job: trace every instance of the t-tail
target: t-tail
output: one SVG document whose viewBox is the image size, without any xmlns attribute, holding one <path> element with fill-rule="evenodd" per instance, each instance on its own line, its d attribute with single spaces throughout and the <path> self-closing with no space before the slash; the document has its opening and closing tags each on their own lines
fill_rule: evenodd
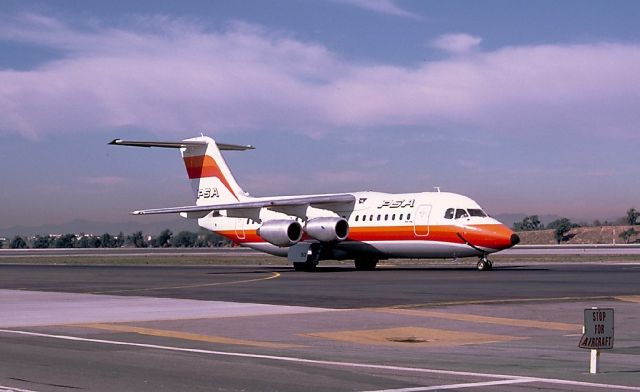
<svg viewBox="0 0 640 392">
<path fill-rule="evenodd" d="M 248 194 L 243 191 L 233 176 L 220 151 L 225 150 L 233 150 L 240 151 L 255 148 L 249 145 L 237 145 L 217 143 L 211 138 L 206 136 L 202 136 L 175 142 L 139 141 L 131 141 L 119 139 L 114 140 L 109 144 L 143 147 L 178 148 L 181 153 L 196 201 L 196 205 L 200 206 L 229 203 L 236 203 L 248 199 Z"/>
</svg>

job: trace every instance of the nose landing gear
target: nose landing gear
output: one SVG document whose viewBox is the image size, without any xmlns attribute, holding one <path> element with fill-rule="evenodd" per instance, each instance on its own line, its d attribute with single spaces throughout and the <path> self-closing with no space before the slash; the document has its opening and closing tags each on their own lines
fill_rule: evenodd
<svg viewBox="0 0 640 392">
<path fill-rule="evenodd" d="M 486 255 L 483 255 L 479 260 L 477 264 L 477 269 L 480 271 L 492 270 L 492 261 L 489 260 Z"/>
</svg>

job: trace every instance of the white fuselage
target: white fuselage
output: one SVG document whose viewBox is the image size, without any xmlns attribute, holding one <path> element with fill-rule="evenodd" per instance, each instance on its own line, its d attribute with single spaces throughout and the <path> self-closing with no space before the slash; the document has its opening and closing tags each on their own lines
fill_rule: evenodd
<svg viewBox="0 0 640 392">
<path fill-rule="evenodd" d="M 468 245 L 464 239 L 477 238 L 479 233 L 487 231 L 497 237 L 499 233 L 510 237 L 511 232 L 498 221 L 483 214 L 479 205 L 470 198 L 453 193 L 437 192 L 394 194 L 374 192 L 351 192 L 356 201 L 351 209 L 333 211 L 325 208 L 321 209 L 307 206 L 275 211 L 269 208 L 260 208 L 252 218 L 231 216 L 237 212 L 230 210 L 210 214 L 198 220 L 199 225 L 229 238 L 238 244 L 279 256 L 287 256 L 288 247 L 279 247 L 263 240 L 256 232 L 263 222 L 274 220 L 296 219 L 302 223 L 320 217 L 342 217 L 349 222 L 349 235 L 346 240 L 333 245 L 350 255 L 360 253 L 377 254 L 384 258 L 449 258 L 473 256 L 494 252 L 509 246 L 505 238 L 483 238 L 473 247 Z M 465 210 L 464 214 L 455 215 L 457 210 Z M 452 217 L 445 215 L 453 209 Z M 474 216 L 470 216 L 469 211 L 473 211 Z"/>
</svg>

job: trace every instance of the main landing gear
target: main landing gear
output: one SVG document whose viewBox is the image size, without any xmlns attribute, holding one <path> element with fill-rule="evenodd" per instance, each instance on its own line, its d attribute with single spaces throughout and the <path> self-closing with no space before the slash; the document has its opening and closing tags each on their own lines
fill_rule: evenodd
<svg viewBox="0 0 640 392">
<path fill-rule="evenodd" d="M 295 271 L 298 271 L 311 272 L 315 271 L 317 264 L 312 261 L 308 261 L 306 262 L 294 262 L 293 265 Z"/>
<path fill-rule="evenodd" d="M 298 243 L 290 251 L 289 260 L 293 261 L 293 266 L 295 271 L 300 271 L 311 272 L 315 271 L 320 259 L 321 246 L 316 243 Z"/>
<path fill-rule="evenodd" d="M 366 271 L 370 271 L 375 270 L 376 266 L 378 262 L 378 259 L 365 257 L 355 258 L 354 262 L 356 270 Z"/>
<path fill-rule="evenodd" d="M 492 261 L 489 260 L 486 255 L 483 255 L 479 260 L 477 264 L 477 269 L 480 271 L 492 270 Z"/>
</svg>

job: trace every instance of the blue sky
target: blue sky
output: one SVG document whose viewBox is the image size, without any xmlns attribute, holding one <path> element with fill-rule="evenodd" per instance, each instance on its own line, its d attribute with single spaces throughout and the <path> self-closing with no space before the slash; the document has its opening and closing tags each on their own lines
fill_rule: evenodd
<svg viewBox="0 0 640 392">
<path fill-rule="evenodd" d="M 295 194 L 372 190 L 391 192 L 430 191 L 435 186 L 472 197 L 493 214 L 514 212 L 562 215 L 584 220 L 622 216 L 627 208 L 640 205 L 640 133 L 640 3 L 633 1 L 486 1 L 297 0 L 265 2 L 165 1 L 113 2 L 65 1 L 48 2 L 8 1 L 0 2 L 0 153 L 2 157 L 0 227 L 64 222 L 75 219 L 126 221 L 133 209 L 185 205 L 193 202 L 183 166 L 175 151 L 107 147 L 112 138 L 175 140 L 204 133 L 224 142 L 256 145 L 256 151 L 227 153 L 227 159 L 241 186 L 254 195 Z"/>
</svg>

